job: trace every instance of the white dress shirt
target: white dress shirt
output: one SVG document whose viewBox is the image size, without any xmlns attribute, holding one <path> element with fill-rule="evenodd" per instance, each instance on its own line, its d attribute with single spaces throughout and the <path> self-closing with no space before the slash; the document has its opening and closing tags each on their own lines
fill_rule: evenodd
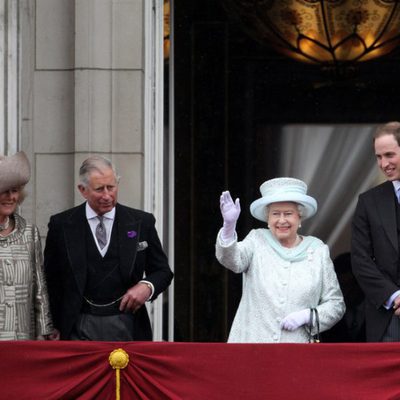
<svg viewBox="0 0 400 400">
<path fill-rule="evenodd" d="M 103 223 L 105 227 L 106 231 L 107 238 L 107 242 L 103 249 L 101 249 L 97 240 L 96 235 L 96 228 L 99 222 L 98 215 L 90 206 L 86 201 L 86 217 L 90 226 L 94 239 L 100 253 L 104 257 L 108 249 L 110 242 L 111 234 L 115 217 L 115 207 L 110 211 L 103 215 Z"/>
</svg>

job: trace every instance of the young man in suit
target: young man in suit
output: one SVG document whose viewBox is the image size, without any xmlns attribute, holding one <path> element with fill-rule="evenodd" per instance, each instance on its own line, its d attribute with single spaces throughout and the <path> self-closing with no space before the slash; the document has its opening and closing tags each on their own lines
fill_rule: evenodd
<svg viewBox="0 0 400 400">
<path fill-rule="evenodd" d="M 80 169 L 80 181 L 78 189 L 87 202 L 51 217 L 44 254 L 44 262 L 51 308 L 55 327 L 58 329 L 60 339 L 71 340 L 127 341 L 136 340 L 152 340 L 152 332 L 145 302 L 154 299 L 169 286 L 173 276 L 156 231 L 154 215 L 121 205 L 117 201 L 119 179 L 111 162 L 101 156 L 92 156 L 84 161 Z"/>
<path fill-rule="evenodd" d="M 400 341 L 400 224 L 400 207 L 397 193 L 400 188 L 400 122 L 391 122 L 377 128 L 374 137 L 374 147 L 378 166 L 387 178 L 386 182 L 375 187 L 360 195 L 352 223 L 352 244 L 351 249 L 353 271 L 366 297 L 366 339 L 370 342 L 393 342 Z"/>
</svg>

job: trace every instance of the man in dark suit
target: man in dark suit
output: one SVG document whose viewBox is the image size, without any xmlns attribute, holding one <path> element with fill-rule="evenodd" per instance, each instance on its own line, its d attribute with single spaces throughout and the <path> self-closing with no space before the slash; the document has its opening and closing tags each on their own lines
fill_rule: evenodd
<svg viewBox="0 0 400 400">
<path fill-rule="evenodd" d="M 155 220 L 153 215 L 140 210 L 126 207 L 117 203 L 118 185 L 119 179 L 111 162 L 103 157 L 93 156 L 84 161 L 80 169 L 80 181 L 78 189 L 87 202 L 51 217 L 44 254 L 45 258 L 44 262 L 53 321 L 63 340 L 94 340 L 115 341 L 152 340 L 151 326 L 145 304 L 148 299 L 152 301 L 169 286 L 173 276 L 155 228 Z"/>
<path fill-rule="evenodd" d="M 377 128 L 374 137 L 374 148 L 378 165 L 388 180 L 360 195 L 352 223 L 352 245 L 351 249 L 353 271 L 366 297 L 366 339 L 370 342 L 391 342 L 400 341 L 400 245 L 400 210 L 397 192 L 400 187 L 400 122 L 391 122 Z"/>
</svg>

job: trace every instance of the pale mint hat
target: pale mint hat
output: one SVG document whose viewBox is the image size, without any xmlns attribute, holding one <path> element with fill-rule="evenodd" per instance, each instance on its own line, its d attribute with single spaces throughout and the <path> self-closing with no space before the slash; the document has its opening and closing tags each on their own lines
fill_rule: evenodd
<svg viewBox="0 0 400 400">
<path fill-rule="evenodd" d="M 302 216 L 302 220 L 303 220 L 312 216 L 317 212 L 317 203 L 315 199 L 307 194 L 307 187 L 306 183 L 298 179 L 287 177 L 280 178 L 276 178 L 266 181 L 260 186 L 260 190 L 262 197 L 254 201 L 250 206 L 251 215 L 257 219 L 264 222 L 266 221 L 265 208 L 267 205 L 278 202 L 294 202 L 303 206 L 304 210 Z"/>
<path fill-rule="evenodd" d="M 31 173 L 30 164 L 28 159 L 25 153 L 22 151 L 10 156 L 0 156 L 0 193 L 1 193 L 15 187 L 19 187 L 25 185 L 29 181 Z"/>
</svg>

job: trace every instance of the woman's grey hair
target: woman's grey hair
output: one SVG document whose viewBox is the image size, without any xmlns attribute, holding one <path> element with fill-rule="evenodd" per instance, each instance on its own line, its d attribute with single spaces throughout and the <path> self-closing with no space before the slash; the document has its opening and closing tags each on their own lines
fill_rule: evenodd
<svg viewBox="0 0 400 400">
<path fill-rule="evenodd" d="M 117 175 L 115 167 L 111 161 L 104 157 L 95 155 L 86 159 L 82 164 L 79 171 L 79 177 L 81 185 L 87 187 L 89 183 L 89 178 L 90 174 L 94 171 L 98 172 L 101 174 L 103 174 L 104 169 L 111 169 L 113 172 L 117 182 L 118 183 L 121 178 Z"/>
<path fill-rule="evenodd" d="M 305 207 L 302 205 L 298 203 L 292 202 L 295 204 L 296 204 L 299 214 L 300 218 L 304 215 L 303 214 Z M 270 204 L 265 207 L 265 211 L 266 219 L 268 219 L 269 209 Z"/>
</svg>

